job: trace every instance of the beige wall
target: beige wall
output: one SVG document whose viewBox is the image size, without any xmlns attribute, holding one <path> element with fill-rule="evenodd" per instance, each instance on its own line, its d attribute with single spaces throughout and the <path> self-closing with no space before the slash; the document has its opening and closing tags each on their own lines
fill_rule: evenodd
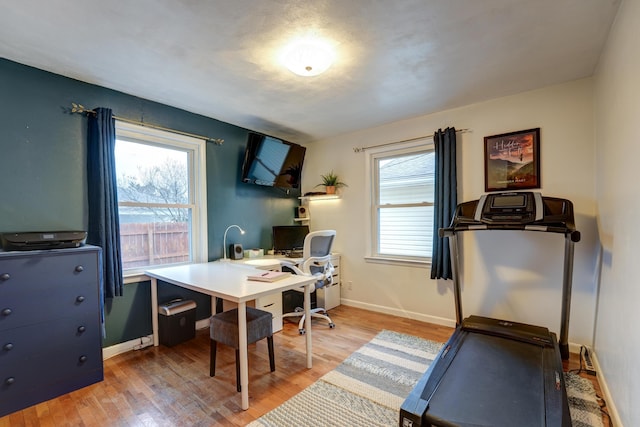
<svg viewBox="0 0 640 427">
<path fill-rule="evenodd" d="M 439 323 L 453 325 L 455 315 L 450 281 L 431 281 L 428 268 L 366 263 L 368 229 L 366 219 L 369 213 L 365 191 L 367 152 L 354 154 L 353 147 L 378 144 L 432 134 L 435 129 L 453 126 L 471 130 L 458 136 L 459 164 L 459 201 L 477 199 L 484 191 L 483 140 L 485 136 L 537 127 L 541 127 L 541 190 L 544 195 L 568 198 L 574 202 L 577 225 L 584 239 L 576 245 L 573 300 L 569 341 L 573 343 L 592 344 L 596 299 L 596 278 L 597 234 L 595 228 L 595 196 L 592 80 L 586 79 L 547 88 L 356 132 L 309 145 L 303 179 L 304 191 L 313 191 L 321 174 L 333 169 L 349 184 L 340 200 L 311 202 L 311 229 L 332 228 L 338 230 L 336 250 L 342 253 L 343 303 L 398 315 Z M 466 233 L 463 238 L 463 306 L 465 315 L 478 314 L 543 325 L 559 333 L 564 240 L 560 235 L 517 232 L 495 232 L 491 233 Z"/>
<path fill-rule="evenodd" d="M 640 367 L 636 361 L 640 352 L 640 334 L 636 326 L 640 323 L 640 286 L 636 268 L 640 263 L 640 222 L 637 217 L 640 210 L 640 190 L 638 186 L 638 160 L 640 156 L 640 54 L 640 2 L 625 0 L 619 9 L 617 19 L 612 29 L 595 77 L 596 159 L 597 216 L 600 236 L 603 243 L 602 270 L 597 316 L 595 347 L 598 361 L 619 416 L 620 425 L 640 426 Z"/>
</svg>

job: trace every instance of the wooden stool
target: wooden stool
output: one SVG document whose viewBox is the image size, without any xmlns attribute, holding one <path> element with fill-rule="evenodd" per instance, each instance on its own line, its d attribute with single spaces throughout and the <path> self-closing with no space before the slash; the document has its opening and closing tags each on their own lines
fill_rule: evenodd
<svg viewBox="0 0 640 427">
<path fill-rule="evenodd" d="M 237 308 L 227 311 L 215 314 L 210 319 L 210 377 L 215 376 L 215 367 L 217 343 L 219 342 L 235 349 L 236 367 L 236 379 L 237 391 L 241 392 L 240 377 L 239 344 L 238 313 Z M 273 346 L 272 323 L 272 314 L 268 312 L 251 307 L 246 307 L 247 321 L 247 344 L 251 344 L 267 337 L 270 366 L 271 373 L 275 371 L 274 350 Z"/>
</svg>

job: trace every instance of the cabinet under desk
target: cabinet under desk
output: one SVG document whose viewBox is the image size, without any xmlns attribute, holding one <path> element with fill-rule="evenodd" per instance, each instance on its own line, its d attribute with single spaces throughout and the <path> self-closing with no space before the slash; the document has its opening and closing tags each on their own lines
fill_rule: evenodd
<svg viewBox="0 0 640 427">
<path fill-rule="evenodd" d="M 317 305 L 329 310 L 340 305 L 340 254 L 332 253 L 331 261 L 335 269 L 333 276 L 333 281 L 332 285 L 324 289 L 318 289 L 315 293 L 314 301 L 317 301 Z M 231 262 L 248 265 L 259 269 L 277 271 L 282 271 L 282 264 L 299 264 L 304 258 L 290 258 L 283 255 L 267 255 L 262 257 L 250 258 L 244 258 L 237 260 L 232 260 Z M 284 309 L 283 298 L 281 294 L 276 294 L 255 300 L 254 304 L 247 304 L 272 313 L 273 317 L 273 333 L 277 332 L 283 329 L 283 316 Z M 235 308 L 235 304 L 228 301 L 223 301 L 223 311 Z"/>
</svg>

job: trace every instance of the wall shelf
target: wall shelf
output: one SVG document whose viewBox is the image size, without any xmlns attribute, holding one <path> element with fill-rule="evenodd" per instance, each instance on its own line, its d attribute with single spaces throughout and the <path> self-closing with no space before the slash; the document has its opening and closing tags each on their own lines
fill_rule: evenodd
<svg viewBox="0 0 640 427">
<path fill-rule="evenodd" d="M 339 199 L 341 195 L 335 194 L 321 194 L 323 195 L 303 196 L 299 197 L 300 200 L 305 201 L 329 200 Z"/>
</svg>

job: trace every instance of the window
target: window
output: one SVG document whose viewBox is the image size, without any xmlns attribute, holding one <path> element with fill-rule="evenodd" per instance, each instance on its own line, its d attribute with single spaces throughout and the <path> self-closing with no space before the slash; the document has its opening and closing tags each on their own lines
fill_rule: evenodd
<svg viewBox="0 0 640 427">
<path fill-rule="evenodd" d="M 116 121 L 116 146 L 115 150 L 122 264 L 125 275 L 139 273 L 151 266 L 207 261 L 205 141 L 177 134 Z"/>
<path fill-rule="evenodd" d="M 372 179 L 371 221 L 372 225 L 371 258 L 379 260 L 428 263 L 431 258 L 433 230 L 434 180 L 435 154 L 432 143 L 426 145 L 423 139 L 421 143 L 394 149 L 380 150 L 371 154 L 369 163 Z"/>
</svg>

